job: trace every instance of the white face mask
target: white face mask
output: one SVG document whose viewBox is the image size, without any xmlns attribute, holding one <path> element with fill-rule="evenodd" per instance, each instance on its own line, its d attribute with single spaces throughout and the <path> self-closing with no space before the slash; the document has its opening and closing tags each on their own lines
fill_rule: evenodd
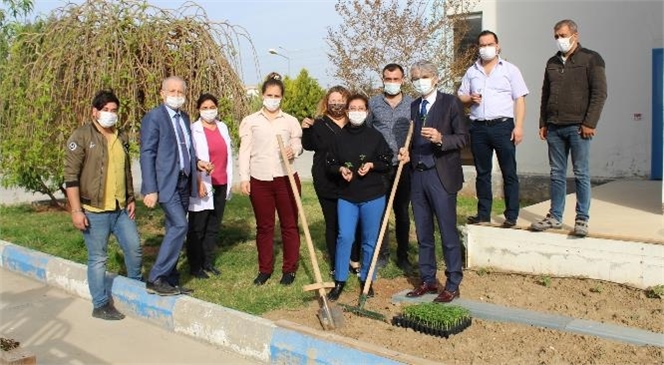
<svg viewBox="0 0 664 365">
<path fill-rule="evenodd" d="M 384 92 L 388 94 L 389 95 L 398 95 L 401 91 L 401 84 L 399 83 L 384 83 Z"/>
<path fill-rule="evenodd" d="M 104 111 L 99 111 L 98 118 L 97 120 L 100 125 L 105 128 L 108 128 L 113 126 L 117 123 L 118 117 L 116 113 Z"/>
<path fill-rule="evenodd" d="M 202 110 L 200 111 L 200 115 L 203 120 L 207 122 L 212 122 L 214 121 L 218 114 L 218 110 L 216 109 L 210 109 L 208 110 Z"/>
<path fill-rule="evenodd" d="M 169 107 L 175 110 L 179 109 L 184 105 L 185 101 L 185 97 L 183 96 L 167 96 L 165 102 Z"/>
<path fill-rule="evenodd" d="M 414 86 L 416 92 L 423 96 L 428 95 L 433 89 L 432 79 L 428 78 L 427 79 L 423 78 L 421 78 L 413 82 L 413 86 Z"/>
<path fill-rule="evenodd" d="M 486 47 L 481 47 L 479 50 L 479 54 L 482 60 L 487 61 L 493 60 L 496 57 L 497 51 L 495 46 L 484 46 Z"/>
<path fill-rule="evenodd" d="M 574 43 L 572 42 L 571 41 L 571 36 L 567 38 L 562 38 L 562 37 L 557 39 L 557 46 L 558 50 L 564 54 L 566 54 L 572 47 Z"/>
<path fill-rule="evenodd" d="M 280 106 L 281 98 L 267 98 L 263 99 L 263 105 L 268 111 L 273 112 L 279 109 Z"/>
<path fill-rule="evenodd" d="M 355 126 L 359 126 L 363 124 L 368 114 L 366 111 L 350 111 L 348 114 L 349 122 L 350 120 L 351 125 Z"/>
</svg>

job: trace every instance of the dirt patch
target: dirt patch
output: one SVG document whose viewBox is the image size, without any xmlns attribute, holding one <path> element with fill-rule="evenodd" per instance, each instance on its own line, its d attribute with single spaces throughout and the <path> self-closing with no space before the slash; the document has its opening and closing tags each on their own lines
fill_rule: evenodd
<svg viewBox="0 0 664 365">
<path fill-rule="evenodd" d="M 449 364 L 558 364 L 563 363 L 586 364 L 664 364 L 664 349 L 652 346 L 635 346 L 588 336 L 516 324 L 487 321 L 474 319 L 472 325 L 463 332 L 448 339 L 430 336 L 346 313 L 344 327 L 333 331 L 338 334 L 412 355 Z M 463 298 L 519 308 L 529 309 L 614 324 L 629 326 L 664 333 L 664 300 L 647 298 L 643 291 L 618 284 L 588 279 L 542 277 L 508 273 L 482 271 L 465 271 L 461 291 Z M 400 313 L 400 306 L 391 303 L 391 295 L 412 287 L 406 278 L 390 279 L 380 279 L 375 283 L 376 297 L 368 300 L 366 309 L 382 313 L 389 319 Z M 265 317 L 273 320 L 284 319 L 321 330 L 316 315 L 318 304 L 313 301 L 306 309 L 282 310 L 267 313 Z M 356 304 L 359 289 L 350 289 L 343 293 L 339 303 Z M 438 278 L 444 278 L 444 274 L 439 272 Z"/>
</svg>

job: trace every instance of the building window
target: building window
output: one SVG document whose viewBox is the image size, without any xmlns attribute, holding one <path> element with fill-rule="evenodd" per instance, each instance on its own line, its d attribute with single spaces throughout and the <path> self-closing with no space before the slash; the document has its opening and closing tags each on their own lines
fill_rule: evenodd
<svg viewBox="0 0 664 365">
<path fill-rule="evenodd" d="M 476 48 L 477 38 L 482 31 L 482 12 L 469 13 L 462 16 L 463 21 L 455 27 L 455 33 L 457 48 L 455 55 L 455 64 L 459 69 L 464 71 L 459 74 L 454 86 L 454 90 L 457 90 L 460 85 L 465 70 L 470 67 L 476 58 Z M 461 159 L 463 165 L 474 165 L 473 158 L 469 143 L 466 147 L 461 150 Z M 467 123 L 470 123 L 468 117 L 466 116 Z"/>
</svg>

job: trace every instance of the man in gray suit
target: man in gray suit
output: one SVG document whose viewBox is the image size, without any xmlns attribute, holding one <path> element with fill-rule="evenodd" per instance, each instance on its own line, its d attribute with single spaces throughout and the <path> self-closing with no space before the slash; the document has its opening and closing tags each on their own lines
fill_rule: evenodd
<svg viewBox="0 0 664 365">
<path fill-rule="evenodd" d="M 184 104 L 186 87 L 184 80 L 174 75 L 165 79 L 162 84 L 161 96 L 164 103 L 146 113 L 141 123 L 140 163 L 142 172 L 142 183 L 141 192 L 144 196 L 143 201 L 148 208 L 153 208 L 158 201 L 165 214 L 165 234 L 153 267 L 150 272 L 146 286 L 147 292 L 152 294 L 167 295 L 189 294 L 192 290 L 179 286 L 179 274 L 176 267 L 179 256 L 187 234 L 187 212 L 190 195 L 195 193 L 197 184 L 196 159 L 191 138 L 189 116 L 181 109 Z"/>
</svg>

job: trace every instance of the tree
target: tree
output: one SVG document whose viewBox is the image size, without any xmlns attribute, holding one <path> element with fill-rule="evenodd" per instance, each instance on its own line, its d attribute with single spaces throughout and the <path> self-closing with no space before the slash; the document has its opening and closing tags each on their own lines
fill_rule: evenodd
<svg viewBox="0 0 664 365">
<path fill-rule="evenodd" d="M 292 80 L 288 77 L 284 78 L 285 93 L 282 104 L 282 109 L 286 112 L 301 120 L 306 117 L 311 117 L 315 116 L 316 109 L 319 102 L 325 94 L 325 92 L 314 78 L 311 77 L 306 69 L 302 69 L 296 78 Z"/>
<path fill-rule="evenodd" d="M 248 107 L 243 85 L 236 71 L 239 67 L 238 38 L 248 38 L 242 28 L 209 20 L 201 7 L 190 3 L 175 11 L 163 10 L 135 0 L 90 0 L 80 5 L 70 4 L 56 10 L 40 27 L 31 27 L 18 35 L 11 46 L 9 56 L 0 67 L 0 169 L 3 185 L 50 195 L 53 202 L 57 202 L 53 192 L 62 191 L 65 142 L 73 130 L 91 117 L 91 99 L 99 89 L 112 88 L 121 100 L 119 126 L 128 130 L 135 151 L 141 119 L 145 112 L 160 103 L 159 92 L 162 78 L 171 75 L 181 76 L 188 83 L 185 110 L 194 111 L 196 98 L 203 92 L 212 92 L 220 98 L 220 116 L 227 121 L 232 132 L 237 135 L 237 122 L 247 113 Z"/>
<path fill-rule="evenodd" d="M 32 0 L 1 0 L 2 7 L 0 7 L 0 62 L 5 59 L 8 53 L 8 48 L 21 26 L 21 24 L 17 22 L 18 17 L 27 16 L 33 9 L 34 5 Z"/>
<path fill-rule="evenodd" d="M 335 28 L 329 27 L 326 40 L 331 49 L 327 56 L 336 67 L 333 76 L 345 82 L 349 87 L 364 90 L 370 94 L 375 93 L 375 87 L 380 85 L 382 68 L 389 63 L 398 63 L 405 67 L 419 60 L 427 59 L 438 65 L 441 83 L 449 87 L 462 75 L 474 50 L 460 49 L 459 44 L 467 29 L 463 16 L 468 13 L 475 0 L 338 0 L 335 9 L 342 19 L 341 24 Z"/>
</svg>

